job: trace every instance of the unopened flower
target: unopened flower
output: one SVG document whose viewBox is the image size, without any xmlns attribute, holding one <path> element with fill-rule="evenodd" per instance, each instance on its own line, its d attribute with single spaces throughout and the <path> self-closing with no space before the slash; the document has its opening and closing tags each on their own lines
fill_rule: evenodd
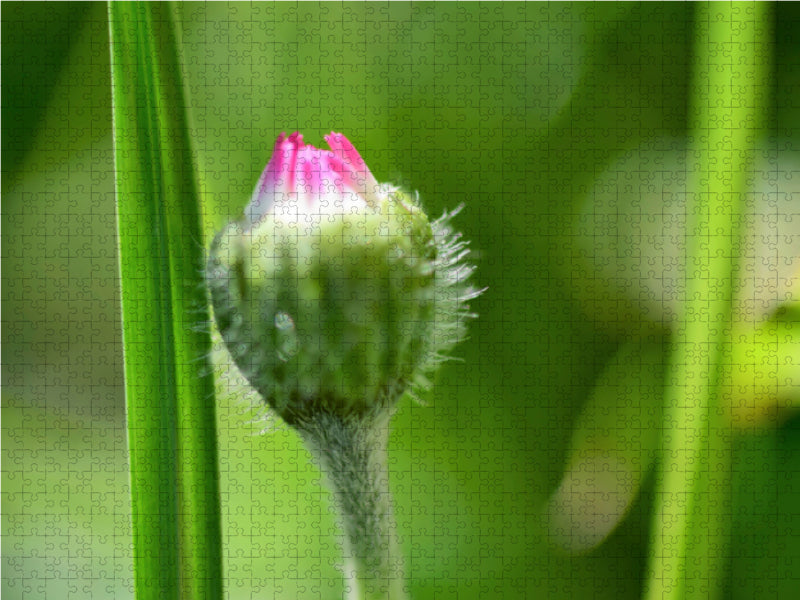
<svg viewBox="0 0 800 600">
<path fill-rule="evenodd" d="M 465 283 L 472 269 L 462 263 L 467 254 L 466 244 L 447 225 L 452 214 L 430 222 L 416 199 L 391 185 L 378 183 L 353 145 L 342 134 L 332 133 L 325 138 L 331 150 L 323 150 L 304 144 L 301 134 L 281 135 L 242 218 L 226 227 L 213 242 L 208 267 L 208 279 L 216 321 L 234 361 L 253 387 L 289 424 L 301 424 L 320 411 L 354 417 L 375 408 L 391 407 L 406 390 L 426 385 L 426 374 L 462 335 L 468 312 L 466 301 L 478 293 Z"/>
</svg>

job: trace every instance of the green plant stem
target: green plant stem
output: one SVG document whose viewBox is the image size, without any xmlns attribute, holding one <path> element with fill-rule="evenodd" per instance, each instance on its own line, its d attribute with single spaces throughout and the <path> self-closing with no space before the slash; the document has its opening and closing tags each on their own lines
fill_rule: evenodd
<svg viewBox="0 0 800 600">
<path fill-rule="evenodd" d="M 206 360 L 211 344 L 207 327 L 197 327 L 208 322 L 207 305 L 202 278 L 203 258 L 199 200 L 196 188 L 170 4 L 111 2 L 109 8 L 111 47 L 115 160 L 127 408 L 131 479 L 135 584 L 137 598 L 221 598 L 222 592 L 216 427 L 211 371 Z"/>
<path fill-rule="evenodd" d="M 691 107 L 692 142 L 688 164 L 695 166 L 688 178 L 685 302 L 682 317 L 674 338 L 667 381 L 665 430 L 652 532 L 650 559 L 646 596 L 652 600 L 717 597 L 727 560 L 730 511 L 731 429 L 719 404 L 721 365 L 730 359 L 731 308 L 736 257 L 741 247 L 740 224 L 751 165 L 765 103 L 769 57 L 768 4 L 700 3 L 697 7 Z"/>
<path fill-rule="evenodd" d="M 387 452 L 389 414 L 359 418 L 345 418 L 325 412 L 317 412 L 304 423 L 297 426 L 309 449 L 325 475 L 334 495 L 345 536 L 345 574 L 349 600 L 402 600 L 407 597 L 404 585 L 403 562 L 397 537 L 388 479 Z"/>
</svg>

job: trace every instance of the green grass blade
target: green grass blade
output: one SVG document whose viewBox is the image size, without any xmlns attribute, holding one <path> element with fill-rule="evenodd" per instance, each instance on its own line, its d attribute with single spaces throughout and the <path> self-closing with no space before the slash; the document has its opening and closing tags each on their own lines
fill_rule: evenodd
<svg viewBox="0 0 800 600">
<path fill-rule="evenodd" d="M 114 130 L 126 386 L 131 472 L 136 592 L 138 598 L 219 598 L 222 594 L 218 476 L 213 386 L 206 358 L 210 347 L 206 301 L 202 278 L 204 262 L 199 207 L 187 128 L 180 73 L 169 3 L 108 3 L 111 35 Z"/>
<path fill-rule="evenodd" d="M 717 597 L 726 564 L 730 516 L 731 431 L 719 404 L 721 365 L 730 359 L 731 306 L 736 259 L 740 247 L 740 225 L 756 141 L 762 125 L 771 47 L 768 20 L 770 4 L 698 3 L 696 21 L 694 63 L 690 111 L 692 142 L 688 164 L 695 166 L 688 176 L 686 273 L 684 313 L 673 343 L 668 380 L 664 439 L 652 532 L 647 598 L 654 600 Z"/>
</svg>

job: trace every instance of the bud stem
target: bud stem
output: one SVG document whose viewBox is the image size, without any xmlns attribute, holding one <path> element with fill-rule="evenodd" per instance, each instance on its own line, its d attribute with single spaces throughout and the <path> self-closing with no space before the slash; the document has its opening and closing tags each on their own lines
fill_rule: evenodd
<svg viewBox="0 0 800 600">
<path fill-rule="evenodd" d="M 333 492 L 345 534 L 344 553 L 346 561 L 345 568 L 348 590 L 347 600 L 403 600 L 407 598 L 404 585 L 403 562 L 397 537 L 388 480 L 387 449 L 389 412 L 384 409 L 361 417 L 343 417 L 323 411 L 318 412 L 297 426 L 309 449 L 324 473 Z"/>
</svg>

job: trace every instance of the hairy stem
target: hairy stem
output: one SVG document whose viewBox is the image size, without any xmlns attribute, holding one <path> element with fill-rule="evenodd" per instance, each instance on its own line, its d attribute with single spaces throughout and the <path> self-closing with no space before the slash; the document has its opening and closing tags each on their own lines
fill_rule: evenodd
<svg viewBox="0 0 800 600">
<path fill-rule="evenodd" d="M 395 526 L 388 480 L 387 449 L 389 415 L 347 418 L 320 411 L 297 426 L 308 447 L 323 471 L 334 494 L 345 536 L 344 550 L 346 563 L 345 568 L 349 600 L 405 599 L 403 562 Z"/>
</svg>

